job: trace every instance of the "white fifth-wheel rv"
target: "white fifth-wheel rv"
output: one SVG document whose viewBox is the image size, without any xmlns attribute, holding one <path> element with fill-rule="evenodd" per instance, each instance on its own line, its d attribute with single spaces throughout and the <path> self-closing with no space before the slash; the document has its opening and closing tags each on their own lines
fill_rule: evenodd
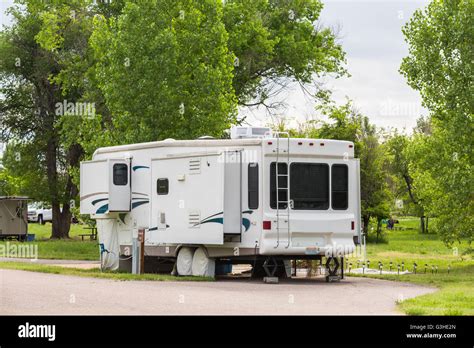
<svg viewBox="0 0 474 348">
<path fill-rule="evenodd" d="M 214 276 L 224 265 L 244 263 L 252 265 L 254 274 L 281 276 L 288 271 L 288 260 L 315 259 L 325 261 L 327 277 L 343 277 L 343 255 L 353 252 L 360 238 L 360 202 L 359 161 L 354 156 L 354 144 L 348 141 L 290 138 L 288 133 L 274 132 L 262 127 L 232 127 L 230 139 L 216 139 L 205 137 L 194 140 L 168 140 L 100 148 L 96 150 L 91 161 L 82 162 L 80 172 L 80 211 L 96 220 L 102 257 L 102 268 L 132 270 L 136 252 L 136 241 L 140 230 L 144 232 L 145 272 L 173 272 L 180 275 L 197 275 Z"/>
</svg>

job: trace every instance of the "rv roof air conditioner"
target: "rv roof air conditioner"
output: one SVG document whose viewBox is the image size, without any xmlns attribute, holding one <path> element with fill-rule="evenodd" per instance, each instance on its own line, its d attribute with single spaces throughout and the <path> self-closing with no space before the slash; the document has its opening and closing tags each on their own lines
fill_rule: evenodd
<svg viewBox="0 0 474 348">
<path fill-rule="evenodd" d="M 266 137 L 271 136 L 271 129 L 267 127 L 257 127 L 237 126 L 233 126 L 231 129 L 231 139 L 254 138 L 262 138 Z"/>
</svg>

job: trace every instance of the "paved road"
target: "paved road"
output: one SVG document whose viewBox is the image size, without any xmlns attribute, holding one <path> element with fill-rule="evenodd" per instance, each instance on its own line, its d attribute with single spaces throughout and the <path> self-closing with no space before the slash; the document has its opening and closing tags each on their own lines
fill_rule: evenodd
<svg viewBox="0 0 474 348">
<path fill-rule="evenodd" d="M 327 283 L 322 279 L 291 279 L 283 281 L 279 284 L 265 284 L 260 281 L 253 281 L 245 279 L 232 279 L 213 282 L 190 282 L 122 281 L 79 277 L 0 269 L 0 314 L 155 314 L 160 315 L 183 314 L 208 314 L 212 315 L 225 314 L 320 314 L 324 315 L 337 314 L 401 314 L 396 311 L 395 301 L 401 298 L 405 299 L 435 291 L 435 289 L 405 283 L 384 281 L 364 278 L 347 278 L 339 283 Z"/>
</svg>

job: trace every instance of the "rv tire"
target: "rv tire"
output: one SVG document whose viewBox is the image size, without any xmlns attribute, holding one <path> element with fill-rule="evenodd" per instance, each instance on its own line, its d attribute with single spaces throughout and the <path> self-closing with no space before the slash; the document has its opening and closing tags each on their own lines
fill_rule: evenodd
<svg viewBox="0 0 474 348">
<path fill-rule="evenodd" d="M 192 276 L 198 276 L 215 277 L 215 260 L 209 257 L 207 251 L 204 247 L 200 247 L 195 250 L 193 257 L 192 266 Z"/>
<path fill-rule="evenodd" d="M 192 275 L 192 267 L 193 259 L 195 248 L 187 247 L 183 247 L 179 249 L 176 262 L 176 268 L 178 275 L 183 276 L 188 276 Z"/>
</svg>

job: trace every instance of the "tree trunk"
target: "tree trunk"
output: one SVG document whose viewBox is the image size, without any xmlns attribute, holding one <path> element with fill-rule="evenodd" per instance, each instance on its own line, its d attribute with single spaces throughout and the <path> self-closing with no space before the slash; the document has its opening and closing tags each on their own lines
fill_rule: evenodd
<svg viewBox="0 0 474 348">
<path fill-rule="evenodd" d="M 51 199 L 52 213 L 52 233 L 51 238 L 56 239 L 69 238 L 68 234 L 68 230 L 64 230 L 63 225 L 64 227 L 61 210 L 61 206 L 58 192 L 58 188 L 57 157 L 57 142 L 56 138 L 52 136 L 48 141 L 47 145 L 46 160 L 48 180 L 49 191 Z"/>
<path fill-rule="evenodd" d="M 363 227 L 363 232 L 365 235 L 366 237 L 368 234 L 368 226 L 369 228 L 370 215 L 365 215 L 361 218 L 363 218 L 364 228 Z"/>
<path fill-rule="evenodd" d="M 415 198 L 414 193 L 413 195 L 412 184 L 411 186 L 412 181 L 411 177 L 407 174 L 406 173 L 403 177 L 405 181 L 410 198 L 415 205 L 418 205 L 419 203 Z"/>
<path fill-rule="evenodd" d="M 420 219 L 420 230 L 423 235 L 425 232 L 425 216 L 421 216 Z"/>
<path fill-rule="evenodd" d="M 378 243 L 379 239 L 379 237 L 381 229 L 381 218 L 377 218 L 377 226 L 376 243 Z"/>
<path fill-rule="evenodd" d="M 64 193 L 64 198 L 61 211 L 58 204 L 55 210 L 53 206 L 53 230 L 51 238 L 69 238 L 69 234 L 72 216 L 70 201 L 76 197 L 78 193 L 78 187 L 73 183 L 72 178 L 68 173 L 67 176 L 67 181 Z M 68 149 L 67 160 L 68 164 L 72 167 L 78 167 L 80 159 L 83 153 L 83 149 L 79 144 L 74 144 Z"/>
<path fill-rule="evenodd" d="M 425 229 L 426 233 L 429 233 L 428 223 L 429 219 L 430 218 L 426 217 L 426 224 Z"/>
</svg>

